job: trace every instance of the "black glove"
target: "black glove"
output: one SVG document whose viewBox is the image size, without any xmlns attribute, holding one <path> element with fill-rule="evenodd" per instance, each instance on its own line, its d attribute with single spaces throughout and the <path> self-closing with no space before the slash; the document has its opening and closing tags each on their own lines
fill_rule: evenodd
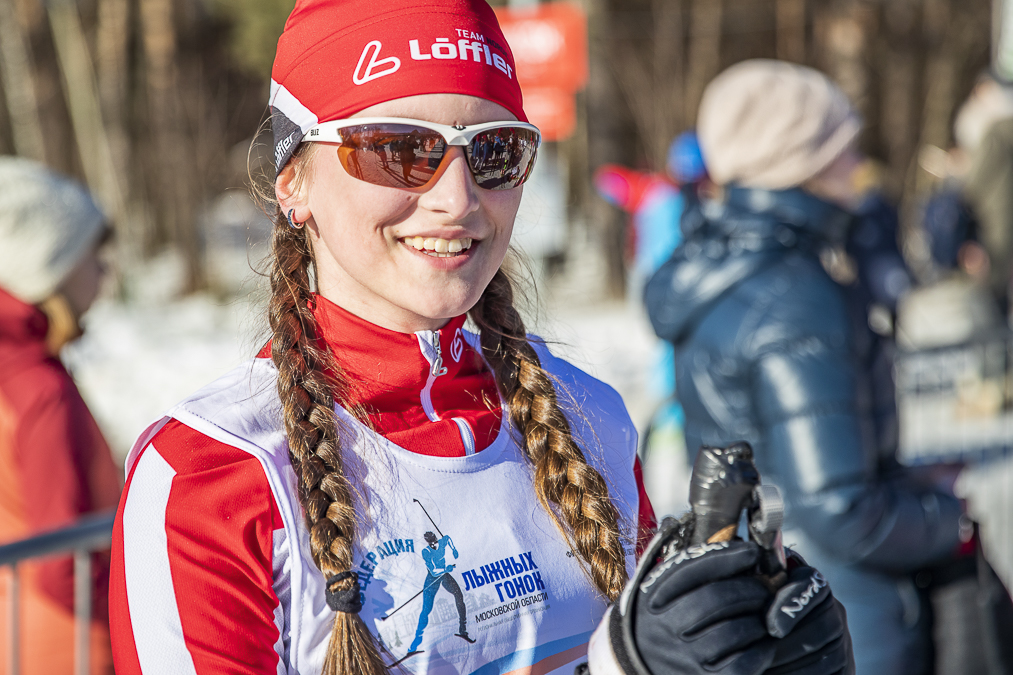
<svg viewBox="0 0 1013 675">
<path fill-rule="evenodd" d="M 854 675 L 854 665 L 844 609 L 833 597 L 823 577 L 796 555 L 790 556 L 787 582 L 774 593 L 755 571 L 764 550 L 752 542 L 734 541 L 685 549 L 670 549 L 657 539 L 651 545 L 623 597 L 610 611 L 606 623 L 595 633 L 589 653 L 592 674 L 621 672 L 627 675 L 789 675 Z"/>
<path fill-rule="evenodd" d="M 658 565 L 639 585 L 633 617 L 633 634 L 638 653 L 651 675 L 719 673 L 730 675 L 759 675 L 772 663 L 775 656 L 775 642 L 768 635 L 764 616 L 772 594 L 752 572 L 759 561 L 760 547 L 750 542 L 736 541 L 690 549 Z M 705 548 L 716 549 L 704 553 Z"/>
<path fill-rule="evenodd" d="M 855 671 L 850 634 L 848 630 L 845 607 L 834 598 L 826 581 L 818 571 L 806 565 L 803 559 L 792 551 L 788 558 L 788 582 L 778 590 L 767 612 L 767 629 L 775 638 L 775 657 L 766 675 L 853 675 Z"/>
</svg>

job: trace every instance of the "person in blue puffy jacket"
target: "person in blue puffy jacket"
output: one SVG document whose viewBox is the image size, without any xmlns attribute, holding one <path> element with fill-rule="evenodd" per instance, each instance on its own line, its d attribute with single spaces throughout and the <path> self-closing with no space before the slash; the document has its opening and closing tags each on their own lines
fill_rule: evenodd
<svg viewBox="0 0 1013 675">
<path fill-rule="evenodd" d="M 960 503 L 944 481 L 932 481 L 902 468 L 895 458 L 897 440 L 892 381 L 882 376 L 883 337 L 869 329 L 869 309 L 876 303 L 891 307 L 910 282 L 883 204 L 869 204 L 857 183 L 863 159 L 855 147 L 862 124 L 843 92 L 816 70 L 776 61 L 753 60 L 732 66 L 709 85 L 701 102 L 697 130 L 705 164 L 718 193 L 683 220 L 684 242 L 648 282 L 644 295 L 655 332 L 675 345 L 677 393 L 685 411 L 687 448 L 692 452 L 704 445 L 722 447 L 741 439 L 752 444 L 764 481 L 779 485 L 787 503 L 784 539 L 824 573 L 847 610 L 858 675 L 923 675 L 932 669 L 930 621 L 910 572 L 950 560 L 968 549 L 969 528 Z M 859 269 L 836 279 L 821 264 L 821 252 L 847 250 Z"/>
</svg>

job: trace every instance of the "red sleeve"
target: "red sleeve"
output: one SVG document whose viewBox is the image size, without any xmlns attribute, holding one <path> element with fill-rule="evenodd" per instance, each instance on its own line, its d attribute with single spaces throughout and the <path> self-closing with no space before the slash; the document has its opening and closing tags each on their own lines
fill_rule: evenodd
<svg viewBox="0 0 1013 675">
<path fill-rule="evenodd" d="M 21 390 L 22 396 L 12 398 L 18 408 L 19 422 L 15 444 L 20 493 L 26 496 L 23 505 L 26 520 L 31 532 L 40 532 L 70 525 L 87 512 L 115 506 L 119 493 L 119 473 L 107 444 L 69 375 L 58 364 L 46 364 L 24 371 L 12 384 Z M 71 556 L 59 556 L 39 562 L 39 578 L 40 589 L 69 612 L 73 612 L 73 564 Z M 95 556 L 95 592 L 94 617 L 103 620 L 107 617 L 106 599 L 108 595 L 108 555 L 101 553 Z"/>
<path fill-rule="evenodd" d="M 655 514 L 644 485 L 641 462 L 638 456 L 634 464 L 634 473 L 639 495 L 637 557 L 642 554 L 657 528 L 657 522 Z"/>
<path fill-rule="evenodd" d="M 280 629 L 274 618 L 279 602 L 273 586 L 274 535 L 284 526 L 261 463 L 251 454 L 211 439 L 178 422 L 169 422 L 143 451 L 131 471 L 114 527 L 110 601 L 111 634 L 116 672 L 121 675 L 157 672 L 186 672 L 226 674 L 276 674 Z"/>
</svg>

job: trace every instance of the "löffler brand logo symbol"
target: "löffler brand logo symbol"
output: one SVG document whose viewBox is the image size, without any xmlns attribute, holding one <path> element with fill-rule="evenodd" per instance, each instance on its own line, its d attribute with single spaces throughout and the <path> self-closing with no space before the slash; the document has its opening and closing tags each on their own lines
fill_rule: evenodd
<svg viewBox="0 0 1013 675">
<path fill-rule="evenodd" d="M 457 28 L 457 33 L 460 38 L 455 42 L 450 38 L 435 38 L 429 46 L 421 45 L 418 39 L 408 40 L 410 58 L 414 61 L 444 60 L 469 61 L 497 69 L 512 80 L 514 76 L 513 66 L 504 56 L 494 50 L 486 40 L 486 36 Z M 402 60 L 396 56 L 379 58 L 383 44 L 378 40 L 372 40 L 366 44 L 361 54 L 352 78 L 355 85 L 360 85 L 396 72 L 401 68 Z"/>
<path fill-rule="evenodd" d="M 464 346 L 460 327 L 456 331 L 454 338 L 451 344 L 451 355 L 454 361 L 455 362 L 459 362 L 463 352 Z"/>
<path fill-rule="evenodd" d="M 366 45 L 358 61 L 353 77 L 354 84 L 361 85 L 365 83 L 396 72 L 401 67 L 401 60 L 394 56 L 378 59 L 383 44 L 377 40 L 373 40 Z M 363 69 L 367 55 L 369 55 L 368 65 Z M 374 69 L 389 64 L 387 68 L 380 70 Z"/>
</svg>

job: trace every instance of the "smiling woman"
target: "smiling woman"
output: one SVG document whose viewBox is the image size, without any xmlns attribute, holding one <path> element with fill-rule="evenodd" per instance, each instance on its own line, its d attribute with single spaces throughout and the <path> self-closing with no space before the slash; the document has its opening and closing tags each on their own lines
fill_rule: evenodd
<svg viewBox="0 0 1013 675">
<path fill-rule="evenodd" d="M 527 123 L 509 49 L 485 0 L 406 0 L 299 0 L 279 42 L 270 97 L 277 166 L 270 315 L 273 337 L 256 358 L 179 404 L 140 438 L 128 457 L 128 482 L 114 533 L 112 616 L 117 672 L 311 673 L 376 675 L 396 666 L 413 673 L 571 672 L 585 654 L 591 633 L 629 578 L 640 537 L 655 526 L 636 460 L 636 431 L 617 393 L 530 340 L 513 302 L 513 287 L 502 269 L 523 187 L 537 155 L 539 130 Z M 469 317 L 480 332 L 463 328 Z"/>
<path fill-rule="evenodd" d="M 379 11 L 374 2 L 299 1 L 279 42 L 270 97 L 277 164 L 270 344 L 253 360 L 177 406 L 139 439 L 128 459 L 128 482 L 117 523 L 111 598 L 117 672 L 224 672 L 381 673 L 396 663 L 414 673 L 574 666 L 609 601 L 618 597 L 632 567 L 639 533 L 654 527 L 635 456 L 636 432 L 616 393 L 527 339 L 503 265 L 522 191 L 537 156 L 539 130 L 526 122 L 509 49 L 485 0 L 413 1 Z M 425 59 L 412 58 L 418 44 L 434 45 Z M 463 329 L 469 315 L 481 332 Z"/>
</svg>

